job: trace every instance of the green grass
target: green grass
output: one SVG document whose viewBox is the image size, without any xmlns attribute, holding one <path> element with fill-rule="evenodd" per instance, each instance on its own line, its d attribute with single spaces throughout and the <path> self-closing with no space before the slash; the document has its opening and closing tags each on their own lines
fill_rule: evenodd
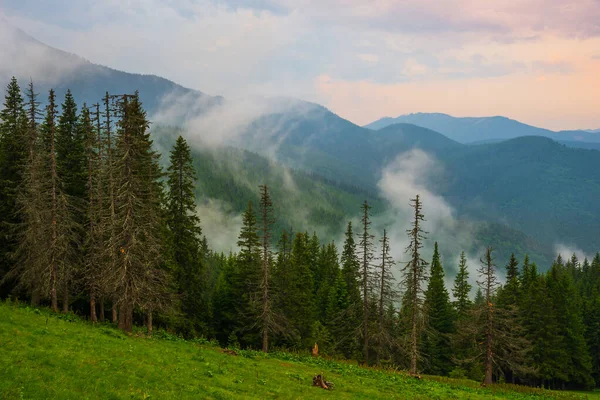
<svg viewBox="0 0 600 400">
<path fill-rule="evenodd" d="M 164 333 L 155 335 L 152 339 L 139 335 L 128 336 L 108 325 L 92 325 L 73 316 L 52 315 L 49 311 L 0 303 L 0 399 L 180 399 L 184 398 L 213 399 L 255 398 L 314 399 L 318 398 L 387 399 L 532 399 L 567 398 L 575 399 L 594 398 L 592 394 L 557 392 L 505 385 L 482 389 L 477 382 L 436 377 L 428 377 L 418 380 L 405 374 L 358 367 L 354 364 L 285 353 L 264 354 L 251 351 L 239 351 L 237 356 L 225 354 L 221 349 L 203 340 L 186 341 Z M 312 376 L 321 373 L 336 385 L 333 391 L 312 387 Z"/>
</svg>

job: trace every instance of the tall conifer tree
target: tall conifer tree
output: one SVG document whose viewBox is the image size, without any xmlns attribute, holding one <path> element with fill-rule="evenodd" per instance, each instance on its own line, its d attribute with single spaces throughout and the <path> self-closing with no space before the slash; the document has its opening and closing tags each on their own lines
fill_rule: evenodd
<svg viewBox="0 0 600 400">
<path fill-rule="evenodd" d="M 445 276 L 443 267 L 441 261 L 437 241 L 435 244 L 429 281 L 425 296 L 425 305 L 428 315 L 428 328 L 426 331 L 424 339 L 424 351 L 428 358 L 428 373 L 435 375 L 445 375 L 449 373 L 452 366 L 451 360 L 450 335 L 454 329 L 454 320 L 448 292 L 445 286 Z"/>
<path fill-rule="evenodd" d="M 202 271 L 203 267 L 200 255 L 200 247 L 201 233 L 200 220 L 196 213 L 196 199 L 195 186 L 196 176 L 190 147 L 182 136 L 179 136 L 170 154 L 170 164 L 167 170 L 167 222 L 170 232 L 172 247 L 171 251 L 175 265 L 178 286 L 185 318 L 191 324 L 193 332 L 200 328 L 201 322 L 198 317 L 206 313 L 202 292 L 205 287 L 202 277 Z"/>
<path fill-rule="evenodd" d="M 426 272 L 427 262 L 422 258 L 420 253 L 423 246 L 423 241 L 426 239 L 422 224 L 425 220 L 422 211 L 422 205 L 419 194 L 413 199 L 411 199 L 410 204 L 413 209 L 413 218 L 410 229 L 407 232 L 410 242 L 406 249 L 406 253 L 410 256 L 410 260 L 403 269 L 404 276 L 402 281 L 405 291 L 402 304 L 402 313 L 409 324 L 410 334 L 409 342 L 410 366 L 410 374 L 417 374 L 417 365 L 419 357 L 419 339 L 424 325 L 423 294 L 423 285 L 427 278 Z"/>
</svg>

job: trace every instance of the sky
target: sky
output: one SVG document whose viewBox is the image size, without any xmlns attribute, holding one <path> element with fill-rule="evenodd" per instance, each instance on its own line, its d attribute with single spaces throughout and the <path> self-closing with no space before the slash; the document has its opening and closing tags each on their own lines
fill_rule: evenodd
<svg viewBox="0 0 600 400">
<path fill-rule="evenodd" d="M 415 112 L 442 112 L 457 116 L 502 115 L 548 129 L 600 129 L 600 0 L 207 0 L 0 0 L 0 17 L 47 44 L 79 55 L 92 62 L 131 72 L 155 74 L 209 94 L 235 98 L 250 95 L 289 96 L 319 103 L 352 122 L 363 125 L 385 116 L 395 116 Z"/>
</svg>

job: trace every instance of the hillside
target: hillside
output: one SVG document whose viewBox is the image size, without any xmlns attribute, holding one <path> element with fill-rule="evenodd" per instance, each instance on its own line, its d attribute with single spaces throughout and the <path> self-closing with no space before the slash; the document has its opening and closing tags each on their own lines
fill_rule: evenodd
<svg viewBox="0 0 600 400">
<path fill-rule="evenodd" d="M 369 129 L 378 130 L 395 123 L 409 123 L 430 129 L 441 133 L 452 139 L 462 143 L 468 143 L 494 139 L 509 139 L 524 136 L 543 136 L 556 140 L 591 142 L 600 143 L 600 135 L 592 132 L 580 130 L 557 132 L 528 125 L 515 120 L 500 116 L 486 117 L 455 117 L 440 113 L 414 113 L 393 118 L 386 117 L 373 122 L 364 127 Z"/>
<path fill-rule="evenodd" d="M 378 221 L 383 218 L 383 224 L 376 224 L 373 229 L 382 230 L 389 222 L 385 218 L 390 208 L 389 202 L 382 198 L 377 190 L 367 190 L 357 186 L 300 170 L 295 170 L 252 152 L 231 147 L 212 147 L 196 144 L 193 148 L 194 164 L 198 175 L 197 188 L 200 215 L 210 242 L 220 250 L 230 250 L 239 232 L 240 216 L 249 201 L 258 204 L 258 185 L 269 184 L 274 202 L 276 216 L 275 233 L 290 228 L 296 231 L 316 231 L 323 241 L 339 240 L 348 221 L 358 218 L 360 204 L 366 199 L 372 206 L 372 214 Z M 432 248 L 434 240 L 440 241 L 442 254 L 449 260 L 454 260 L 462 250 L 478 258 L 478 252 L 490 244 L 494 245 L 499 262 L 504 263 L 513 251 L 520 260 L 527 254 L 543 269 L 549 266 L 554 256 L 552 247 L 504 224 L 470 219 L 466 216 L 456 221 L 455 230 L 472 233 L 472 238 L 466 243 L 451 237 L 443 237 L 437 232 L 432 232 L 427 245 Z M 443 136 L 431 131 L 408 125 L 408 131 L 417 130 L 426 131 L 422 141 L 416 142 L 408 137 L 404 140 L 399 136 L 398 145 L 408 149 L 416 145 L 430 149 L 437 148 L 441 151 L 448 146 L 459 145 L 449 140 L 441 145 L 435 141 L 425 140 L 426 135 L 436 138 Z M 177 134 L 185 134 L 181 130 L 165 127 L 155 127 L 154 135 L 160 148 L 169 148 Z M 446 267 L 453 276 L 456 266 L 449 262 Z"/>
<path fill-rule="evenodd" d="M 459 151 L 446 154 L 442 159 L 446 168 L 445 185 L 441 186 L 441 192 L 449 202 L 462 212 L 475 217 L 508 221 L 509 225 L 537 238 L 543 242 L 569 241 L 592 251 L 600 246 L 597 239 L 600 222 L 600 205 L 596 200 L 600 194 L 600 157 L 596 150 L 572 149 L 546 138 L 534 137 L 523 137 L 499 143 L 464 147 Z"/>
<path fill-rule="evenodd" d="M 481 388 L 478 382 L 434 377 L 418 380 L 401 373 L 361 368 L 351 363 L 343 363 L 284 353 L 272 353 L 267 356 L 251 351 L 237 351 L 238 355 L 230 355 L 204 340 L 185 341 L 160 331 L 151 339 L 139 332 L 129 337 L 108 324 L 91 325 L 71 314 L 57 315 L 43 310 L 0 303 L 0 377 L 0 399 L 37 398 L 86 399 L 149 398 L 171 399 L 192 398 L 217 399 L 250 398 L 311 398 L 428 399 L 432 398 L 493 399 L 509 398 L 514 399 L 583 399 L 592 394 L 557 392 L 507 385 L 495 385 L 490 388 Z M 312 386 L 312 376 L 322 372 L 328 380 L 335 383 L 334 390 L 330 392 Z"/>
<path fill-rule="evenodd" d="M 0 57 L 3 61 L 0 65 L 0 86 L 5 87 L 11 77 L 15 76 L 24 84 L 32 79 L 40 96 L 40 100 L 45 101 L 48 90 L 54 87 L 58 99 L 62 99 L 67 89 L 71 90 L 80 105 L 85 102 L 90 105 L 98 102 L 107 91 L 112 94 L 131 93 L 139 89 L 141 98 L 149 114 L 153 114 L 162 106 L 166 95 L 173 99 L 185 96 L 191 101 L 209 107 L 219 103 L 221 97 L 213 97 L 198 91 L 186 88 L 171 81 L 157 76 L 128 73 L 92 63 L 81 57 L 49 46 L 35 39 L 19 29 L 0 23 Z M 4 60 L 10 60 L 9 64 Z"/>
<path fill-rule="evenodd" d="M 463 145 L 436 132 L 409 124 L 394 124 L 378 131 L 355 133 L 344 141 L 345 151 L 336 153 L 333 149 L 323 164 L 318 165 L 319 170 L 331 171 L 341 180 L 357 182 L 356 175 L 361 174 L 358 182 L 369 181 L 372 187 L 378 180 L 382 169 L 397 155 L 417 147 L 437 158 L 444 173 L 433 182 L 422 182 L 435 192 L 443 196 L 464 217 L 478 220 L 491 221 L 507 224 L 551 246 L 560 243 L 579 246 L 586 251 L 593 252 L 600 247 L 598 232 L 600 209 L 595 199 L 600 196 L 600 158 L 595 150 L 571 148 L 544 137 L 526 137 L 474 146 Z M 306 154 L 316 154 L 328 136 L 321 131 L 322 135 L 298 143 Z M 294 163 L 305 170 L 316 170 L 316 164 L 308 162 L 303 163 L 299 156 Z M 280 153 L 286 152 L 286 146 L 280 146 Z M 303 137 L 300 132 L 294 131 L 296 137 Z M 345 165 L 352 165 L 352 169 L 345 169 Z M 346 143 L 355 140 L 355 146 Z"/>
</svg>

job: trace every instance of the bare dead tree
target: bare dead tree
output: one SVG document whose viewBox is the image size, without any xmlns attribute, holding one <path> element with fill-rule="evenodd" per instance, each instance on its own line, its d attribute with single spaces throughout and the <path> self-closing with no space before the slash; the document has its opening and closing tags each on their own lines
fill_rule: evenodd
<svg viewBox="0 0 600 400">
<path fill-rule="evenodd" d="M 410 367 L 410 373 L 416 375 L 417 373 L 417 364 L 419 357 L 418 345 L 421 331 L 423 330 L 425 316 L 423 306 L 424 285 L 427 279 L 426 273 L 427 261 L 421 258 L 420 251 L 423 246 L 423 242 L 426 238 L 426 232 L 422 228 L 421 224 L 425 221 L 422 211 L 422 204 L 418 194 L 415 198 L 410 200 L 410 204 L 414 211 L 412 224 L 411 228 L 407 230 L 410 242 L 406 249 L 406 253 L 410 255 L 410 260 L 403 269 L 404 275 L 402 283 L 405 289 L 403 301 L 403 309 L 407 311 L 410 322 L 410 337 L 409 341 Z"/>
<path fill-rule="evenodd" d="M 384 228 L 383 235 L 380 241 L 381 245 L 381 252 L 379 270 L 379 290 L 378 313 L 378 331 L 376 337 L 378 347 L 376 359 L 377 365 L 381 365 L 381 357 L 384 353 L 385 346 L 391 344 L 392 340 L 390 333 L 384 323 L 385 313 L 388 306 L 392 305 L 398 293 L 394 284 L 395 279 L 392 272 L 395 262 L 390 254 L 390 249 L 389 238 Z"/>
</svg>

